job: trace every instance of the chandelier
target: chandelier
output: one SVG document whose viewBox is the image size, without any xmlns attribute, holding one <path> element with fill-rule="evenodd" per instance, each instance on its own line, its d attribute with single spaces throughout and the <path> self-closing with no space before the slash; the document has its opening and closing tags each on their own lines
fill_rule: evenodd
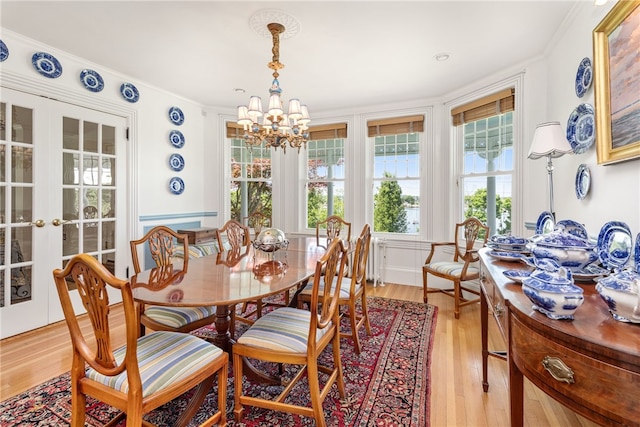
<svg viewBox="0 0 640 427">
<path fill-rule="evenodd" d="M 305 147 L 309 137 L 308 124 L 311 120 L 306 105 L 301 105 L 300 100 L 296 98 L 289 100 L 288 114 L 285 114 L 281 97 L 282 90 L 279 83 L 279 70 L 285 67 L 279 60 L 279 35 L 284 32 L 285 28 L 281 23 L 269 23 L 267 27 L 273 38 L 272 61 L 268 64 L 268 68 L 273 70 L 273 80 L 270 88 L 269 107 L 267 111 L 263 113 L 261 97 L 251 95 L 248 106 L 244 105 L 238 106 L 238 124 L 243 126 L 244 131 L 243 138 L 249 148 L 263 144 L 268 148 L 281 148 L 286 152 L 286 145 L 300 150 L 301 145 Z"/>
</svg>

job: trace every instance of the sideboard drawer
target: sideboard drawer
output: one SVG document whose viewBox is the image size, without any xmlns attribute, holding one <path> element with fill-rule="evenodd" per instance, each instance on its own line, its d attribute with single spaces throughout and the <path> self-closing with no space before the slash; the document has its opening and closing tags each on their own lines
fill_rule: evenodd
<svg viewBox="0 0 640 427">
<path fill-rule="evenodd" d="M 204 227 L 200 228 L 195 228 L 189 229 L 177 230 L 178 233 L 185 234 L 188 236 L 188 240 L 189 244 L 198 244 L 206 242 L 210 242 L 216 240 L 216 232 L 217 228 L 209 228 Z"/>
<path fill-rule="evenodd" d="M 510 335 L 511 357 L 522 373 L 540 388 L 561 402 L 572 401 L 574 409 L 593 417 L 614 420 L 626 426 L 625 420 L 640 420 L 640 407 L 637 402 L 638 383 L 640 385 L 640 374 L 601 361 L 575 351 L 554 339 L 546 338 L 511 314 Z"/>
</svg>

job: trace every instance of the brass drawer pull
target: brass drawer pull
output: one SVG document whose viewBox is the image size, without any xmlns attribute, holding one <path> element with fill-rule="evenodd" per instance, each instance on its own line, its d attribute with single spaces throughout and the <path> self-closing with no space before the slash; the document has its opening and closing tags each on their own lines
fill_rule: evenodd
<svg viewBox="0 0 640 427">
<path fill-rule="evenodd" d="M 553 378 L 561 382 L 565 382 L 569 384 L 575 383 L 573 370 L 566 365 L 561 359 L 554 357 L 549 356 L 545 356 L 542 362 L 542 364 L 547 371 L 551 374 Z"/>
<path fill-rule="evenodd" d="M 505 310 L 505 308 L 499 303 L 494 305 L 494 309 L 493 310 L 496 317 L 500 317 L 504 314 Z"/>
</svg>

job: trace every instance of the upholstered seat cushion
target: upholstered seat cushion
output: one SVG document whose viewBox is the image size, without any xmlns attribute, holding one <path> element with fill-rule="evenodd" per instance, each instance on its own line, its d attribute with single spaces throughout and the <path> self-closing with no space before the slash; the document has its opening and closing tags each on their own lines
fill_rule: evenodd
<svg viewBox="0 0 640 427">
<path fill-rule="evenodd" d="M 213 306 L 197 307 L 179 307 L 157 306 L 150 306 L 145 308 L 144 313 L 147 316 L 157 322 L 174 328 L 178 328 L 215 314 L 217 309 Z"/>
<path fill-rule="evenodd" d="M 199 244 L 189 245 L 189 259 L 202 257 L 218 253 L 217 242 L 211 242 L 203 243 Z M 178 247 L 173 255 L 178 258 L 184 258 L 184 251 L 182 247 Z"/>
<path fill-rule="evenodd" d="M 249 329 L 238 338 L 237 343 L 286 352 L 297 353 L 306 353 L 311 316 L 310 311 L 288 307 L 273 310 L 255 321 L 255 322 Z M 329 328 L 325 328 L 317 331 L 316 339 L 321 338 Z"/>
<path fill-rule="evenodd" d="M 445 261 L 440 262 L 434 262 L 423 266 L 432 271 L 442 274 L 455 277 L 460 277 L 462 270 L 464 266 L 464 263 Z M 470 265 L 467 270 L 467 276 L 471 276 L 479 274 L 479 269 L 476 267 Z"/>
<path fill-rule="evenodd" d="M 349 299 L 350 295 L 351 280 L 343 279 L 340 290 L 340 299 Z M 310 297 L 312 293 L 312 289 L 313 285 L 312 283 L 308 283 L 305 287 L 300 293 L 300 295 L 304 295 Z M 321 281 L 319 288 L 320 293 L 324 292 L 324 281 Z M 337 277 L 333 279 L 332 288 L 332 293 L 336 285 L 337 281 Z M 356 285 L 356 291 L 357 291 L 360 285 Z"/>
<path fill-rule="evenodd" d="M 221 355 L 222 350 L 200 338 L 183 333 L 160 331 L 138 338 L 137 354 L 144 397 L 168 387 L 174 382 L 201 370 L 203 365 L 210 363 Z M 114 376 L 106 376 L 99 373 L 92 368 L 88 368 L 86 372 L 87 377 L 124 393 L 128 392 L 129 386 L 126 373 Z M 124 346 L 113 352 L 118 364 L 124 360 L 126 350 Z"/>
</svg>

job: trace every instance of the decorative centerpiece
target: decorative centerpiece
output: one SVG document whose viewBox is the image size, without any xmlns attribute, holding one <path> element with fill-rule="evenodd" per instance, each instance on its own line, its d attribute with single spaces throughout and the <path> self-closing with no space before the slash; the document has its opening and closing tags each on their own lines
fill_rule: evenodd
<svg viewBox="0 0 640 427">
<path fill-rule="evenodd" d="M 568 268 L 561 267 L 554 261 L 550 259 L 538 260 L 534 261 L 536 268 L 529 277 L 525 278 L 522 282 L 522 289 L 525 295 L 530 299 L 533 304 L 533 309 L 545 314 L 549 318 L 557 320 L 573 320 L 575 311 L 584 303 L 583 289 L 573 283 L 571 272 Z"/>
<path fill-rule="evenodd" d="M 282 248 L 287 248 L 289 242 L 285 237 L 285 233 L 281 230 L 274 228 L 269 228 L 262 230 L 253 242 L 254 249 L 255 248 L 265 252 L 274 252 Z"/>
</svg>

